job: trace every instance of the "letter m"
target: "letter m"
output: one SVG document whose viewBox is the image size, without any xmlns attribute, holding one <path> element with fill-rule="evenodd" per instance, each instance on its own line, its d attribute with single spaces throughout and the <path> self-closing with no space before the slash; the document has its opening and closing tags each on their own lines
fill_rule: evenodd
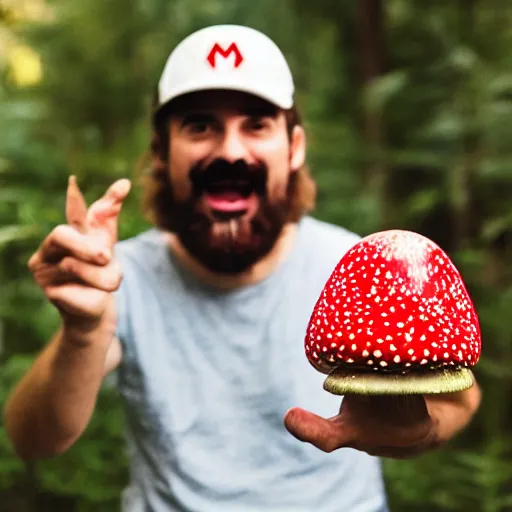
<svg viewBox="0 0 512 512">
<path fill-rule="evenodd" d="M 236 44 L 234 42 L 225 50 L 217 43 L 214 45 L 208 55 L 207 59 L 210 65 L 215 69 L 216 63 L 216 55 L 219 54 L 224 58 L 227 59 L 232 52 L 235 56 L 235 62 L 234 64 L 235 68 L 239 66 L 243 60 L 243 57 Z"/>
</svg>

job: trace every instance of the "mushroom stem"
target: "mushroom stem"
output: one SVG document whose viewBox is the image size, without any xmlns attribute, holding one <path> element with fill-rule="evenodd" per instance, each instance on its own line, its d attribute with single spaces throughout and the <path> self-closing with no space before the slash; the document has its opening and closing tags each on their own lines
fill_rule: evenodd
<svg viewBox="0 0 512 512">
<path fill-rule="evenodd" d="M 324 389 L 332 394 L 339 395 L 355 394 L 360 395 L 402 395 L 425 394 L 437 394 L 461 391 L 470 388 L 474 383 L 472 372 L 466 368 L 444 369 L 426 372 L 416 371 L 411 371 L 405 374 L 392 373 L 360 372 L 339 367 L 330 372 L 324 383 Z"/>
</svg>

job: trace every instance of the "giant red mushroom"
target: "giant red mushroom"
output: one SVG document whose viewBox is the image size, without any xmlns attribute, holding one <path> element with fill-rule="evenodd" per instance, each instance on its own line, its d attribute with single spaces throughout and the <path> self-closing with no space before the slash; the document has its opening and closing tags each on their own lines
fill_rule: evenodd
<svg viewBox="0 0 512 512">
<path fill-rule="evenodd" d="M 417 233 L 403 230 L 389 230 L 372 234 L 359 241 L 341 258 L 325 285 L 316 303 L 307 328 L 305 339 L 306 356 L 315 369 L 328 375 L 323 386 L 328 391 L 337 395 L 352 394 L 431 394 L 461 391 L 473 385 L 472 367 L 479 361 L 481 347 L 481 336 L 478 318 L 473 304 L 460 273 L 445 252 L 431 240 Z"/>
</svg>

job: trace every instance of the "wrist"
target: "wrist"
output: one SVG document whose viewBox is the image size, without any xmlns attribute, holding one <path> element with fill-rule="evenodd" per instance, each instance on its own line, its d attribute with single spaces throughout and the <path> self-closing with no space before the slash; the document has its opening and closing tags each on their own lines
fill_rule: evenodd
<svg viewBox="0 0 512 512">
<path fill-rule="evenodd" d="M 110 321 L 102 318 L 95 321 L 86 320 L 82 321 L 81 320 L 63 321 L 61 331 L 62 334 L 61 339 L 64 343 L 79 347 L 87 347 L 92 345 L 99 346 L 104 345 L 108 346 L 112 338 L 115 334 L 115 322 Z"/>
</svg>

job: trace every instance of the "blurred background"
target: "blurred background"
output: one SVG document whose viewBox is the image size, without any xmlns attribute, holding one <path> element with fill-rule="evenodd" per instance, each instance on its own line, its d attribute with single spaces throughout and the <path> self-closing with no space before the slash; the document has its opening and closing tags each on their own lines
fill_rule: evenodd
<svg viewBox="0 0 512 512">
<path fill-rule="evenodd" d="M 415 230 L 433 239 L 451 256 L 463 274 L 479 313 L 483 334 L 483 356 L 475 371 L 483 390 L 483 405 L 471 426 L 443 449 L 411 461 L 384 461 L 386 483 L 393 512 L 455 511 L 496 512 L 512 510 L 512 203 L 512 2 L 508 0 L 314 0 L 73 0 L 0 0 L 0 405 L 58 325 L 57 312 L 42 298 L 25 265 L 43 237 L 64 219 L 64 199 L 68 174 L 75 174 L 90 203 L 115 179 L 134 176 L 135 165 L 148 143 L 148 107 L 156 81 L 170 50 L 185 34 L 209 24 L 231 22 L 246 24 L 270 34 L 286 54 L 296 78 L 298 103 L 305 118 L 309 142 L 309 161 L 319 187 L 318 206 L 314 216 L 346 227 L 363 235 L 389 227 Z M 105 389 L 87 433 L 70 451 L 56 459 L 27 465 L 15 458 L 0 423 L 0 512 L 52 511 L 99 512 L 118 510 L 118 496 L 128 479 L 119 402 L 114 390 Z M 139 215 L 139 190 L 133 189 L 122 215 L 120 238 L 126 238 L 148 227 Z"/>
</svg>

